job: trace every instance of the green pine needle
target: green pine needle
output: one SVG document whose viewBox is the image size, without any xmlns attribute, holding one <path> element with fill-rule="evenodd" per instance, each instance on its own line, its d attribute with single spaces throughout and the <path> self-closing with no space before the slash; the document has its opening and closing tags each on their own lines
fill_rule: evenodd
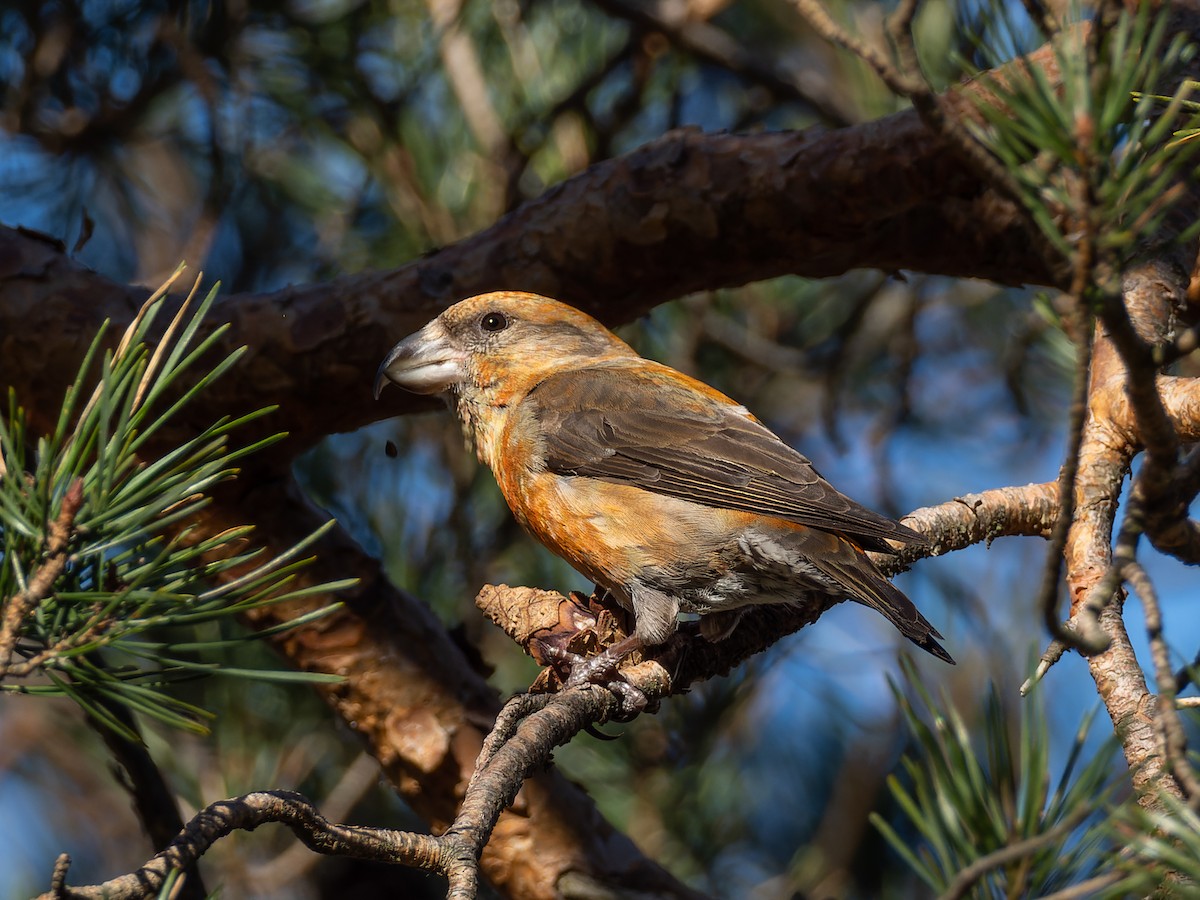
<svg viewBox="0 0 1200 900">
<path fill-rule="evenodd" d="M 911 664 L 904 665 L 904 684 L 892 687 L 913 737 L 914 749 L 903 761 L 904 778 L 890 777 L 888 785 L 900 816 L 889 821 L 874 813 L 872 823 L 919 878 L 936 891 L 944 893 L 961 871 L 992 853 L 1029 838 L 1044 837 L 1046 841 L 1022 857 L 989 870 L 974 884 L 971 897 L 1041 896 L 1077 884 L 1106 871 L 1114 871 L 1121 844 L 1106 815 L 1114 808 L 1113 740 L 1084 760 L 1083 750 L 1092 716 L 1085 717 L 1060 772 L 1051 771 L 1049 728 L 1039 698 L 1025 698 L 1015 719 L 995 691 L 991 692 L 978 721 L 970 722 L 944 698 L 937 702 L 917 680 Z"/>
<path fill-rule="evenodd" d="M 1103 271 L 1118 274 L 1145 240 L 1156 237 L 1194 166 L 1193 155 L 1200 146 L 1200 103 L 1188 99 L 1197 83 L 1184 82 L 1173 97 L 1154 93 L 1196 51 L 1179 35 L 1167 40 L 1169 9 L 1153 12 L 1150 4 L 1141 4 L 1135 13 L 1123 12 L 1115 25 L 1104 34 L 1096 60 L 1088 60 L 1088 41 L 1079 25 L 1068 27 L 1051 39 L 1060 86 L 1052 88 L 1042 67 L 998 59 L 988 44 L 975 46 L 987 65 L 998 67 L 1002 74 L 978 73 L 985 90 L 976 103 L 984 124 L 968 124 L 974 134 L 1016 178 L 1021 202 L 1034 224 L 1068 265 L 1075 266 L 1081 241 L 1089 237 L 1095 244 L 1084 259 L 1092 260 L 1095 284 Z M 1008 6 L 999 8 L 996 15 L 1014 36 L 1020 33 Z"/>
<path fill-rule="evenodd" d="M 178 527 L 207 503 L 211 488 L 236 476 L 238 460 L 284 437 L 278 434 L 243 446 L 229 443 L 232 433 L 272 411 L 273 407 L 222 420 L 151 460 L 137 455 L 195 398 L 240 359 L 242 349 L 212 363 L 205 360 L 226 327 L 201 332 L 202 321 L 215 300 L 216 288 L 194 306 L 189 296 L 155 348 L 149 345 L 150 329 L 164 303 L 166 285 L 141 310 L 115 350 L 103 350 L 107 326 L 100 329 L 67 393 L 52 433 L 38 438 L 27 433 L 27 417 L 12 390 L 0 419 L 0 610 L 18 626 L 0 639 L 0 690 L 37 696 L 66 696 L 97 721 L 132 740 L 138 740 L 108 709 L 115 702 L 172 727 L 203 733 L 212 714 L 170 694 L 172 683 L 210 673 L 275 681 L 327 682 L 336 678 L 305 673 L 224 668 L 202 658 L 228 646 L 308 623 L 337 607 L 335 603 L 258 634 L 206 641 L 196 638 L 197 625 L 231 620 L 238 612 L 291 599 L 342 590 L 353 580 L 293 588 L 297 572 L 312 561 L 302 555 L 332 523 L 272 559 L 246 545 L 250 527 L 235 528 L 189 545 L 187 530 Z M 72 491 L 82 489 L 82 502 L 69 522 L 61 517 Z M 55 549 L 55 522 L 69 526 L 65 545 Z M 38 580 L 45 571 L 56 574 L 48 588 Z M 236 578 L 228 575 L 249 565 L 254 568 Z"/>
</svg>

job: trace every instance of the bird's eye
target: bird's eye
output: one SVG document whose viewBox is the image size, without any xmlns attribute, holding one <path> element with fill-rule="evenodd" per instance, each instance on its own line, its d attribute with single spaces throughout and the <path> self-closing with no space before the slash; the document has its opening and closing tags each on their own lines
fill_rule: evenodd
<svg viewBox="0 0 1200 900">
<path fill-rule="evenodd" d="M 508 326 L 509 322 L 505 315 L 499 312 L 494 311 L 485 314 L 480 321 L 480 326 L 484 331 L 492 333 L 502 331 Z"/>
</svg>

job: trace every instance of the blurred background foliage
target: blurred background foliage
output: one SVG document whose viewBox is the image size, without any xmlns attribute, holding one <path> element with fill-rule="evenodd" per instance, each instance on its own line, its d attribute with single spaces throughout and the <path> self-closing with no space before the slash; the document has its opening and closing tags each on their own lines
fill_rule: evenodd
<svg viewBox="0 0 1200 900">
<path fill-rule="evenodd" d="M 184 258 L 232 292 L 266 291 L 368 268 L 391 268 L 478 230 L 558 181 L 679 126 L 749 130 L 845 125 L 894 111 L 898 102 L 861 64 L 812 35 L 785 0 L 469 0 L 286 1 L 4 0 L 0 7 L 0 187 L 4 220 L 62 238 L 81 261 L 118 280 L 155 285 Z M 855 272 L 821 283 L 789 278 L 680 299 L 621 331 L 643 353 L 699 376 L 742 401 L 856 499 L 896 515 L 973 490 L 1054 479 L 1060 459 L 1071 347 L 1029 292 L 917 274 Z M 847 604 L 748 664 L 630 724 L 610 743 L 581 736 L 556 759 L 647 852 L 700 889 L 722 897 L 909 897 L 927 890 L 867 819 L 872 811 L 913 835 L 885 782 L 914 742 L 887 684 L 905 647 L 883 619 Z M 309 493 L 384 561 L 391 576 L 482 649 L 502 693 L 528 685 L 534 665 L 473 610 L 473 595 L 485 581 L 587 590 L 582 579 L 519 533 L 488 474 L 463 449 L 458 426 L 444 413 L 385 422 L 322 442 L 298 466 Z M 361 760 L 358 746 L 303 687 L 213 680 L 185 688 L 220 716 L 209 739 L 150 731 L 151 749 L 191 807 L 253 788 L 295 788 L 312 796 L 330 817 L 421 827 Z M 107 877 L 144 861 L 149 851 L 102 762 L 100 745 L 71 709 L 10 701 L 1 706 L 0 797 L 10 813 L 0 837 L 0 897 L 42 890 L 56 852 L 71 851 L 73 880 Z M 898 582 L 944 634 L 959 666 L 917 660 L 913 677 L 938 685 L 968 730 L 982 728 L 987 690 L 1012 699 L 1041 636 L 1028 574 L 1041 558 L 1039 541 L 1009 540 L 922 563 Z M 299 854 L 282 828 L 226 840 L 203 866 L 225 897 L 369 896 L 405 883 L 414 897 L 440 893 L 436 878 Z M 930 0 L 917 31 L 934 82 L 951 83 L 961 75 L 955 59 L 979 62 L 979 44 L 1017 51 L 1022 41 L 973 0 Z M 1027 717 L 1024 739 L 1043 742 L 1057 766 L 1070 755 L 1080 711 L 1096 702 L 1084 665 L 1070 659 L 1054 670 L 1043 699 L 1049 718 Z M 883 42 L 881 4 L 838 0 L 834 14 L 872 41 Z M 1168 618 L 1182 578 L 1169 565 L 1156 572 Z M 253 666 L 264 648 L 240 647 L 236 664 Z M 1189 658 L 1198 634 L 1171 632 Z"/>
</svg>

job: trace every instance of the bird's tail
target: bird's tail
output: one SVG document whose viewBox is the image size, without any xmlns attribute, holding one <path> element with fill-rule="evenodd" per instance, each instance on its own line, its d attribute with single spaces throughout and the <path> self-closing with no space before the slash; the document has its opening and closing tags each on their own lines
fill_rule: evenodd
<svg viewBox="0 0 1200 900">
<path fill-rule="evenodd" d="M 851 598 L 880 612 L 908 639 L 927 652 L 950 664 L 955 664 L 953 659 L 937 640 L 943 637 L 924 617 L 907 596 L 882 575 L 864 553 L 848 543 L 842 541 L 842 552 L 819 558 L 811 558 L 809 562 L 827 576 L 843 587 Z"/>
</svg>

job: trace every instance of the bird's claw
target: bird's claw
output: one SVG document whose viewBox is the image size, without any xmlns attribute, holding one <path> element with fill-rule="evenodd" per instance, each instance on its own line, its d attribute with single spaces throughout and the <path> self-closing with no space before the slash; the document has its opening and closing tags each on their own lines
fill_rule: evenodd
<svg viewBox="0 0 1200 900">
<path fill-rule="evenodd" d="M 626 654 L 612 654 L 609 648 L 592 657 L 585 657 L 564 648 L 556 643 L 540 642 L 542 654 L 548 659 L 562 680 L 564 690 L 592 684 L 608 689 L 618 700 L 618 713 L 611 718 L 616 721 L 627 721 L 633 719 L 647 707 L 648 699 L 642 691 L 623 678 L 617 670 L 617 666 Z"/>
<path fill-rule="evenodd" d="M 643 691 L 623 679 L 619 678 L 607 682 L 604 686 L 615 695 L 618 701 L 618 713 L 610 718 L 614 721 L 622 722 L 630 721 L 646 709 L 648 705 L 648 699 Z"/>
</svg>

